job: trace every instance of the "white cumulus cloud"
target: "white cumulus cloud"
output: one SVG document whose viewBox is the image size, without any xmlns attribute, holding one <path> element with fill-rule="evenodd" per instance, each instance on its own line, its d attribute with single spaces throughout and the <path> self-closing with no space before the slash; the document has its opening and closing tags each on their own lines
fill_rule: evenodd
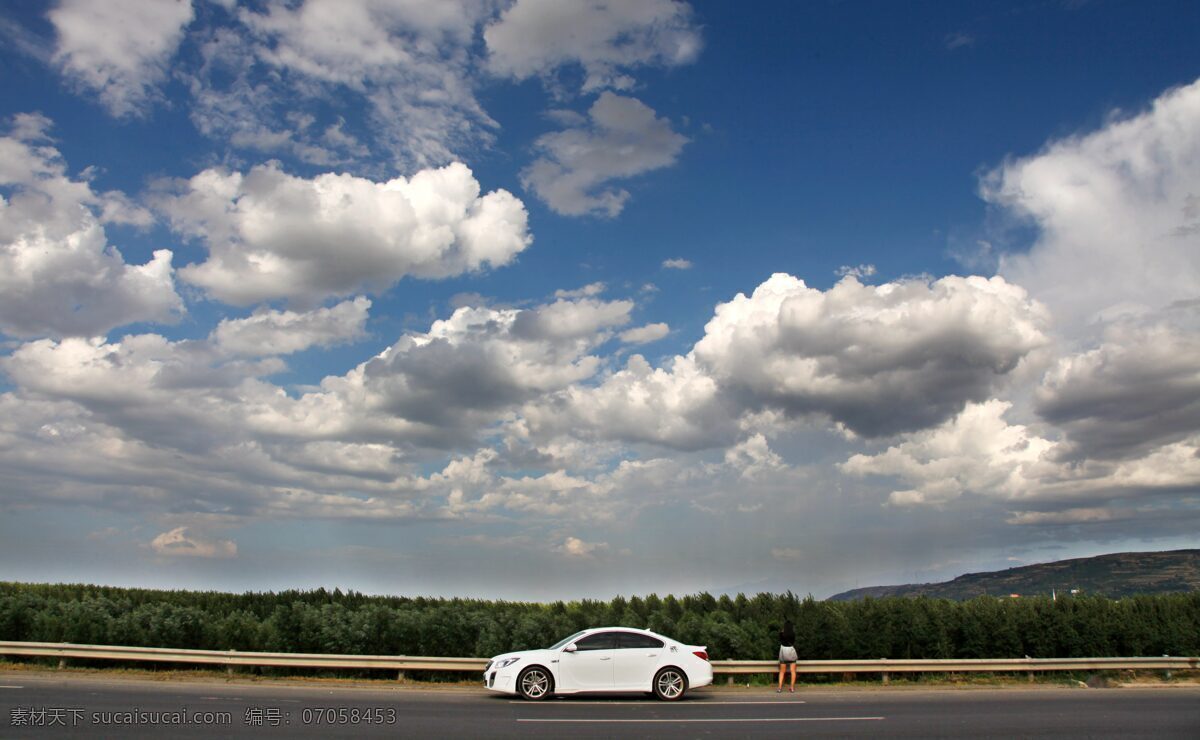
<svg viewBox="0 0 1200 740">
<path fill-rule="evenodd" d="M 845 265 L 839 267 L 834 273 L 840 277 L 852 276 L 857 279 L 874 276 L 877 270 L 875 266 L 871 264 L 860 264 L 855 266 Z"/>
<path fill-rule="evenodd" d="M 771 450 L 767 438 L 761 433 L 756 433 L 725 451 L 725 463 L 738 470 L 743 478 L 752 480 L 774 472 L 782 471 L 787 467 L 782 458 Z"/>
<path fill-rule="evenodd" d="M 605 283 L 599 281 L 588 284 L 576 289 L 559 289 L 555 291 L 554 296 L 561 299 L 567 299 L 583 297 L 593 297 L 604 292 L 607 287 Z"/>
<path fill-rule="evenodd" d="M 165 78 L 169 63 L 184 36 L 184 28 L 193 20 L 194 12 L 190 0 L 105 0 L 99 3 L 88 0 L 63 0 L 47 14 L 58 35 L 53 60 L 70 80 L 99 94 L 100 100 L 113 115 L 121 116 L 143 112 L 148 101 L 155 97 L 155 89 Z"/>
<path fill-rule="evenodd" d="M 179 186 L 179 192 L 160 196 L 158 203 L 176 231 L 201 239 L 209 249 L 208 260 L 181 268 L 180 276 L 222 301 L 239 306 L 280 298 L 310 303 L 363 290 L 384 291 L 405 276 L 439 278 L 506 264 L 531 243 L 524 204 L 504 189 L 480 195 L 480 185 L 466 166 L 457 163 L 380 183 L 351 175 L 327 173 L 308 179 L 287 174 L 272 162 L 244 173 L 207 169 Z"/>
<path fill-rule="evenodd" d="M 554 392 L 595 375 L 602 360 L 589 352 L 611 335 L 611 330 L 628 322 L 632 303 L 625 301 L 604 302 L 591 299 L 563 300 L 529 309 L 458 308 L 450 318 L 434 322 L 428 332 L 407 334 L 389 348 L 345 376 L 323 380 L 323 394 L 310 396 L 302 405 L 320 408 L 350 406 L 359 410 L 347 420 L 380 418 L 406 424 L 404 436 L 434 446 L 462 443 L 505 415 L 509 410 L 544 394 Z"/>
<path fill-rule="evenodd" d="M 891 492 L 888 500 L 895 505 L 940 504 L 957 499 L 967 493 L 1008 498 L 1017 498 L 1037 491 L 1032 469 L 1054 444 L 1037 436 L 1024 425 L 1009 425 L 1003 415 L 1012 407 L 1007 401 L 991 400 L 986 402 L 970 404 L 954 417 L 938 427 L 909 434 L 899 443 L 878 454 L 856 454 L 840 466 L 843 472 L 857 476 L 873 475 L 893 477 L 912 486 Z"/>
<path fill-rule="evenodd" d="M 876 436 L 933 426 L 956 415 L 968 402 L 985 400 L 1027 355 L 1046 344 L 1044 311 L 1019 287 L 998 278 L 948 276 L 929 283 L 916 279 L 868 287 L 848 276 L 826 292 L 807 287 L 801 279 L 778 273 L 759 286 L 750 297 L 741 294 L 717 308 L 694 352 L 697 363 L 745 406 L 778 408 L 794 415 L 823 414 L 858 435 Z"/>
<path fill-rule="evenodd" d="M 982 179 L 983 198 L 1036 227 L 1036 237 L 1028 253 L 1001 253 L 999 271 L 1005 281 L 1019 284 L 1051 312 L 1054 361 L 1035 387 L 1018 389 L 1014 404 L 998 400 L 969 404 L 960 414 L 935 428 L 905 434 L 884 452 L 855 454 L 840 467 L 846 474 L 888 476 L 899 485 L 888 500 L 897 505 L 942 505 L 978 495 L 1007 502 L 1009 525 L 1120 530 L 1123 522 L 1186 521 L 1200 477 L 1200 221 L 1200 81 L 1161 94 L 1146 111 L 1131 115 L 1116 113 L 1099 130 L 1050 141 L 1038 154 L 1010 158 Z M 1006 413 L 1025 418 L 1025 424 L 1006 421 Z"/>
<path fill-rule="evenodd" d="M 118 192 L 95 192 L 87 181 L 70 178 L 64 160 L 45 135 L 50 122 L 39 115 L 18 115 L 10 135 L 0 138 L 0 332 L 19 337 L 44 336 L 97 335 L 135 321 L 171 322 L 185 309 L 175 287 L 171 250 L 157 250 L 144 265 L 127 265 L 118 249 L 109 243 L 105 223 L 149 224 L 150 216 Z"/>
<path fill-rule="evenodd" d="M 1028 252 L 1002 255 L 999 274 L 1029 290 L 1032 295 L 1049 306 L 1063 332 L 1073 336 L 1090 323 L 1122 314 L 1138 314 L 1163 308 L 1174 301 L 1200 298 L 1200 161 L 1200 85 L 1200 81 L 1162 94 L 1147 111 L 1131 117 L 1120 117 L 1097 131 L 1050 142 L 1041 153 L 1008 161 L 984 178 L 981 191 L 986 199 L 1037 225 L 1040 234 Z"/>
<path fill-rule="evenodd" d="M 672 0 L 517 0 L 498 19 L 487 26 L 484 35 L 489 54 L 488 65 L 494 73 L 519 79 L 535 76 L 548 77 L 560 67 L 579 65 L 585 73 L 581 88 L 586 91 L 604 88 L 629 89 L 634 83 L 628 71 L 643 65 L 672 66 L 689 63 L 698 56 L 701 46 L 700 30 L 693 22 L 689 4 Z"/>
<path fill-rule="evenodd" d="M 668 335 L 670 330 L 668 324 L 660 322 L 645 325 L 627 330 L 623 332 L 619 335 L 622 342 L 629 344 L 646 344 L 660 340 Z"/>
<path fill-rule="evenodd" d="M 1041 417 L 1064 430 L 1070 442 L 1058 453 L 1075 459 L 1098 458 L 1110 459 L 1139 457 L 1156 448 L 1200 433 L 1200 330 L 1200 307 L 1178 309 L 1177 313 L 1191 314 L 1191 321 L 1173 322 L 1161 318 L 1151 322 L 1122 321 L 1106 326 L 1102 342 L 1093 349 L 1067 355 L 1048 371 L 1036 393 L 1036 409 Z"/>
<path fill-rule="evenodd" d="M 689 139 L 673 130 L 669 120 L 657 117 L 653 109 L 636 99 L 606 92 L 599 96 L 589 110 L 590 125 L 569 128 L 540 136 L 533 146 L 540 156 L 521 172 L 522 183 L 557 213 L 564 215 L 590 215 L 614 217 L 620 213 L 630 195 L 626 189 L 608 186 L 612 181 L 624 179 L 672 165 Z"/>
<path fill-rule="evenodd" d="M 559 301 L 527 309 L 460 307 L 447 319 L 435 321 L 427 332 L 409 332 L 376 356 L 342 375 L 330 375 L 315 389 L 295 400 L 257 387 L 239 408 L 252 432 L 286 438 L 320 438 L 414 445 L 441 450 L 469 444 L 529 400 L 593 376 L 601 365 L 601 358 L 589 352 L 607 339 L 615 328 L 628 322 L 631 302 L 583 299 L 577 302 Z"/>
<path fill-rule="evenodd" d="M 703 449 L 730 443 L 737 432 L 737 409 L 731 408 L 716 381 L 701 370 L 690 356 L 674 358 L 663 367 L 655 368 L 643 356 L 635 354 L 628 359 L 625 367 L 592 386 L 577 384 L 528 405 L 521 413 L 531 434 L 537 439 L 566 435 L 578 438 L 648 443 L 680 449 Z"/>
<path fill-rule="evenodd" d="M 569 536 L 555 549 L 559 552 L 569 557 L 578 558 L 589 558 L 608 549 L 607 543 L 599 542 L 587 542 L 579 538 L 573 536 Z"/>
<path fill-rule="evenodd" d="M 363 336 L 371 302 L 362 296 L 351 301 L 344 301 L 334 306 L 306 312 L 282 311 L 261 309 L 245 319 L 223 319 L 212 332 L 212 340 L 221 351 L 244 356 L 284 355 L 302 351 L 314 346 L 327 347 L 356 340 Z"/>
<path fill-rule="evenodd" d="M 230 540 L 210 540 L 188 535 L 188 527 L 182 526 L 158 535 L 151 541 L 150 545 L 154 551 L 160 555 L 171 557 L 228 558 L 236 557 L 238 552 L 237 544 Z"/>
<path fill-rule="evenodd" d="M 635 305 L 629 300 L 604 301 L 591 298 L 573 299 L 560 299 L 532 310 L 517 313 L 512 328 L 513 334 L 519 338 L 540 339 L 577 339 L 587 341 L 598 340 L 606 329 L 628 323 L 630 313 Z"/>
<path fill-rule="evenodd" d="M 936 428 L 907 434 L 883 453 L 854 455 L 840 466 L 842 472 L 855 476 L 885 476 L 909 487 L 893 489 L 887 500 L 896 506 L 949 505 L 959 499 L 991 498 L 1015 507 L 1009 523 L 1026 524 L 1060 523 L 1072 517 L 1076 523 L 1108 521 L 1094 510 L 1122 511 L 1121 519 L 1143 514 L 1142 509 L 1124 504 L 1137 501 L 1184 504 L 1200 483 L 1200 434 L 1150 449 L 1138 456 L 1117 460 L 1070 458 L 1072 450 L 1061 441 L 1050 440 L 1028 425 L 1009 423 L 1004 417 L 1012 404 L 992 399 L 983 404 L 971 404 L 957 416 Z"/>
</svg>

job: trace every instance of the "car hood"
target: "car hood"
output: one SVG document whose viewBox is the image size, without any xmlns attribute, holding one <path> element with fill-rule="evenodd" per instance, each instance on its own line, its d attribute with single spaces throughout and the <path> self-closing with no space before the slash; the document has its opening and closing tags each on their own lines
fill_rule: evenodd
<svg viewBox="0 0 1200 740">
<path fill-rule="evenodd" d="M 550 651 L 543 649 L 534 649 L 536 650 L 518 651 L 498 655 L 490 659 L 492 664 L 511 658 L 529 658 L 535 656 L 540 656 Z"/>
</svg>

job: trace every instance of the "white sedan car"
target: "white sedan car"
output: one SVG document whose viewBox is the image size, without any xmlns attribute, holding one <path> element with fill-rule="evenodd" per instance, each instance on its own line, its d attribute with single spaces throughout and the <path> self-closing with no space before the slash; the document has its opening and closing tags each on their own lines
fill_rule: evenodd
<svg viewBox="0 0 1200 740">
<path fill-rule="evenodd" d="M 705 647 L 686 645 L 649 631 L 622 627 L 585 629 L 548 648 L 509 653 L 495 657 L 485 666 L 484 677 L 486 688 L 532 700 L 542 700 L 552 695 L 599 692 L 648 692 L 665 701 L 679 700 L 687 689 L 712 684 L 713 673 Z"/>
</svg>

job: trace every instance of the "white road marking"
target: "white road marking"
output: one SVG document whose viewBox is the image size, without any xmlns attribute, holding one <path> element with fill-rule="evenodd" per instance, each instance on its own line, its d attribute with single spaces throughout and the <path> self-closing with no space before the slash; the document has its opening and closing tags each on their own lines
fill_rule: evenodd
<svg viewBox="0 0 1200 740">
<path fill-rule="evenodd" d="M 590 719 L 584 718 L 572 719 L 568 718 L 556 719 L 518 718 L 516 722 L 539 723 L 730 723 L 753 722 L 822 722 L 845 721 L 882 721 L 886 717 L 879 716 L 867 717 L 811 717 L 789 718 L 740 718 L 648 719 Z"/>
<path fill-rule="evenodd" d="M 0 689 L 23 689 L 23 686 L 15 685 L 0 685 Z"/>
</svg>

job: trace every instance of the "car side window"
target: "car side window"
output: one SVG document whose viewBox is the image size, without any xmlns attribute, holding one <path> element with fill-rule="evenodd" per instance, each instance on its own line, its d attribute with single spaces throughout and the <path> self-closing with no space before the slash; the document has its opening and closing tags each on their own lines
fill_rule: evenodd
<svg viewBox="0 0 1200 740">
<path fill-rule="evenodd" d="M 647 635 L 632 633 L 619 633 L 618 640 L 618 647 L 626 649 L 653 649 L 662 648 L 664 644 L 662 641 Z"/>
<path fill-rule="evenodd" d="M 606 632 L 589 635 L 575 643 L 577 651 L 606 650 L 616 648 L 616 633 Z"/>
</svg>

